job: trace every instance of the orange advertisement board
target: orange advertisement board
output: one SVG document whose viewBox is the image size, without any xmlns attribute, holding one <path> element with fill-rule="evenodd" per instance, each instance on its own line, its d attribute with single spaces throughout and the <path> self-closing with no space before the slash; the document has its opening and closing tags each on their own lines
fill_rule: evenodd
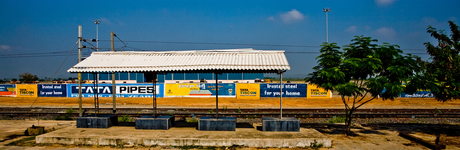
<svg viewBox="0 0 460 150">
<path fill-rule="evenodd" d="M 236 95 L 238 99 L 260 99 L 260 84 L 253 84 L 241 83 L 237 83 L 236 86 Z"/>
<path fill-rule="evenodd" d="M 317 86 L 317 85 L 312 84 L 308 84 L 307 89 L 307 98 L 331 98 L 331 92 L 322 88 Z"/>
<path fill-rule="evenodd" d="M 37 97 L 38 93 L 37 95 L 37 84 L 16 84 L 17 97 Z"/>
</svg>

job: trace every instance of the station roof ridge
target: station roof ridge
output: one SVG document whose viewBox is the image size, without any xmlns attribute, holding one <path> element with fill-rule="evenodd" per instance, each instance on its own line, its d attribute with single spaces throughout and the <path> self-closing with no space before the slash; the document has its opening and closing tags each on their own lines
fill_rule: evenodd
<svg viewBox="0 0 460 150">
<path fill-rule="evenodd" d="M 112 51 L 98 52 L 94 52 L 91 54 L 169 54 L 167 53 L 174 54 L 179 54 L 186 53 L 190 54 L 197 53 L 283 53 L 286 51 L 282 50 L 255 50 L 251 48 L 243 48 L 241 49 L 223 49 L 203 50 L 190 50 L 170 51 L 126 51 L 116 52 Z"/>
<path fill-rule="evenodd" d="M 290 70 L 290 67 L 285 55 L 285 51 L 279 50 L 255 50 L 251 48 L 244 49 L 226 49 L 204 50 L 180 51 L 162 51 L 140 52 L 131 51 L 115 52 L 94 52 L 87 58 L 66 71 L 73 73 L 84 72 L 160 72 L 164 73 L 185 72 L 200 72 L 204 73 L 213 72 L 229 73 L 233 72 L 248 73 L 276 73 L 281 70 L 281 71 Z"/>
</svg>

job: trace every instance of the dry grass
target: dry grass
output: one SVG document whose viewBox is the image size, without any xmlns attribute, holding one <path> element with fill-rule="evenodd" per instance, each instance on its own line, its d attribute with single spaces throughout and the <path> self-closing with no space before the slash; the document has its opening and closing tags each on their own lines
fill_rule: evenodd
<svg viewBox="0 0 460 150">
<path fill-rule="evenodd" d="M 436 108 L 441 109 L 458 109 L 460 105 L 460 101 L 441 102 L 437 101 L 433 98 L 398 98 L 393 101 L 387 100 L 377 99 L 361 107 L 370 109 L 375 108 L 387 108 L 391 109 L 404 108 L 420 108 L 432 109 Z M 29 107 L 33 104 L 34 107 L 78 107 L 78 98 L 58 97 L 42 97 L 34 98 L 12 97 L 0 97 L 0 107 Z M 283 98 L 283 108 L 344 108 L 343 104 L 340 98 Z M 244 108 L 279 108 L 279 98 L 263 98 L 255 100 L 228 98 L 219 98 L 219 107 L 225 106 L 229 109 Z M 157 103 L 159 107 L 171 107 L 190 108 L 194 107 L 199 108 L 215 108 L 215 97 L 203 98 L 192 98 L 178 97 L 176 98 L 158 98 Z M 116 98 L 117 107 L 147 107 L 152 106 L 152 98 Z M 112 107 L 112 98 L 98 98 L 102 107 Z M 83 98 L 83 105 L 89 107 L 94 105 L 94 98 Z"/>
</svg>

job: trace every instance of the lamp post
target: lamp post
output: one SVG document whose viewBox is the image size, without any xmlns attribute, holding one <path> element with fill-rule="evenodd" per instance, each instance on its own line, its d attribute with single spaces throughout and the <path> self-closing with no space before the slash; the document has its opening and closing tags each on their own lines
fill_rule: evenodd
<svg viewBox="0 0 460 150">
<path fill-rule="evenodd" d="M 323 10 L 326 14 L 326 41 L 328 44 L 328 17 L 327 13 L 332 9 L 329 8 L 323 8 Z"/>
<path fill-rule="evenodd" d="M 102 23 L 101 22 L 100 20 L 94 20 L 94 22 L 96 25 L 96 52 L 97 52 L 99 48 L 98 47 L 98 24 Z M 99 79 L 99 74 L 98 75 L 97 73 L 96 78 Z"/>
<path fill-rule="evenodd" d="M 96 33 L 97 31 L 96 40 L 96 51 L 98 51 L 98 24 L 102 23 L 101 22 L 100 20 L 94 20 L 94 22 L 96 25 Z"/>
</svg>

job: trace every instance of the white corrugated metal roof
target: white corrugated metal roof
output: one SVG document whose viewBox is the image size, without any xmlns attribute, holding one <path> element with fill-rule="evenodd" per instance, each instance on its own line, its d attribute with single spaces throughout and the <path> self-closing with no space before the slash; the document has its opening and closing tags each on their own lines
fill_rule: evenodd
<svg viewBox="0 0 460 150">
<path fill-rule="evenodd" d="M 86 59 L 69 69 L 68 72 L 74 73 L 83 72 L 166 72 L 214 72 L 218 71 L 223 73 L 228 72 L 245 72 L 274 73 L 280 70 L 290 70 L 290 67 L 285 55 L 284 51 L 241 49 L 228 49 L 226 50 L 205 50 L 185 51 L 135 52 L 131 51 L 117 52 L 94 52 Z"/>
</svg>

